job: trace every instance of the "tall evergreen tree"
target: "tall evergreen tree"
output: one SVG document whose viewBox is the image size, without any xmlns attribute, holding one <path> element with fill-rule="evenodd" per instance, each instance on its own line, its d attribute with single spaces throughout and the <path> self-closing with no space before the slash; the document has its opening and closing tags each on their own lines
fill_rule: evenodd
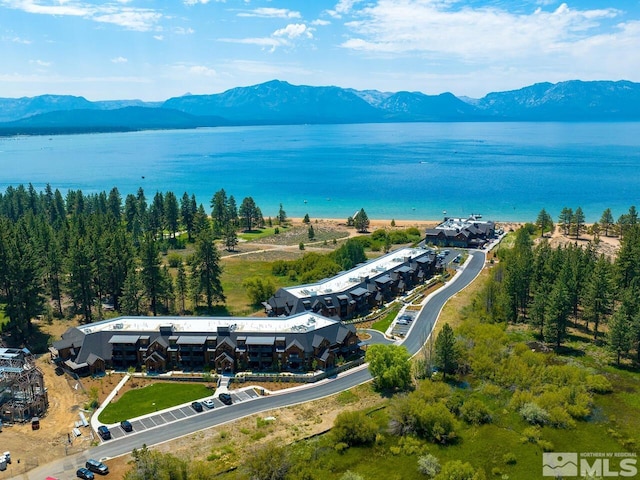
<svg viewBox="0 0 640 480">
<path fill-rule="evenodd" d="M 567 207 L 564 207 L 562 210 L 558 219 L 558 222 L 563 231 L 564 236 L 568 235 L 571 229 L 573 218 L 573 210 Z"/>
<path fill-rule="evenodd" d="M 607 208 L 602 214 L 601 218 L 599 224 L 600 222 L 601 227 L 604 228 L 605 232 L 605 237 L 609 236 L 609 232 L 611 228 L 614 224 L 614 219 L 610 208 Z"/>
<path fill-rule="evenodd" d="M 176 281 L 176 291 L 179 302 L 180 300 L 181 313 L 184 313 L 186 309 L 186 297 L 188 293 L 188 284 L 187 277 L 184 265 L 182 261 L 180 261 L 177 266 Z"/>
<path fill-rule="evenodd" d="M 187 233 L 187 237 L 189 242 L 191 242 L 193 237 L 194 217 L 197 210 L 195 201 L 195 197 L 193 197 L 193 203 L 191 200 L 187 192 L 184 192 L 180 204 L 180 215 L 181 221 Z"/>
<path fill-rule="evenodd" d="M 585 220 L 585 216 L 583 211 L 581 207 L 578 207 L 573 215 L 572 222 L 575 229 L 576 239 L 579 238 L 580 234 L 584 228 Z"/>
<path fill-rule="evenodd" d="M 32 331 L 31 319 L 43 312 L 44 301 L 43 296 L 44 291 L 41 281 L 41 268 L 37 253 L 23 220 L 21 219 L 14 225 L 0 217 L 0 287 L 5 293 L 5 312 L 9 319 L 9 327 L 18 334 L 18 338 L 30 335 Z"/>
<path fill-rule="evenodd" d="M 214 241 L 214 235 L 210 228 L 200 232 L 196 240 L 196 250 L 192 259 L 193 275 L 196 280 L 197 292 L 204 295 L 208 309 L 212 308 L 214 302 L 224 302 L 225 298 L 222 287 L 221 280 L 222 269 L 220 265 L 220 256 Z"/>
<path fill-rule="evenodd" d="M 436 360 L 435 364 L 443 373 L 443 380 L 446 380 L 446 375 L 455 373 L 458 367 L 459 352 L 456 339 L 453 330 L 447 322 L 446 322 L 436 338 L 435 345 Z"/>
<path fill-rule="evenodd" d="M 599 324 L 604 320 L 612 307 L 613 295 L 613 290 L 611 278 L 611 266 L 609 261 L 602 255 L 597 261 L 588 281 L 587 282 L 583 301 L 584 309 L 584 317 L 587 323 L 587 331 L 590 320 L 594 325 L 594 340 L 597 340 Z"/>
<path fill-rule="evenodd" d="M 566 284 L 561 280 L 557 280 L 554 286 L 550 293 L 547 307 L 545 312 L 546 318 L 543 332 L 545 341 L 551 343 L 555 343 L 558 349 L 566 336 L 570 308 Z"/>
<path fill-rule="evenodd" d="M 259 219 L 259 211 L 257 206 L 255 202 L 252 197 L 245 197 L 238 211 L 239 215 L 243 222 L 244 227 L 246 231 L 251 231 L 254 225 L 256 225 Z"/>
<path fill-rule="evenodd" d="M 221 236 L 225 230 L 230 221 L 229 214 L 229 203 L 227 195 L 224 189 L 219 189 L 213 196 L 211 200 L 211 207 L 212 209 L 211 216 L 213 223 L 214 230 L 217 236 Z"/>
<path fill-rule="evenodd" d="M 540 229 L 540 233 L 544 238 L 544 233 L 548 231 L 553 231 L 554 224 L 551 215 L 543 208 L 539 213 L 536 222 L 536 226 Z"/>
<path fill-rule="evenodd" d="M 279 225 L 284 225 L 287 221 L 287 216 L 282 204 L 283 203 L 280 203 L 279 208 L 277 220 Z"/>
<path fill-rule="evenodd" d="M 170 191 L 165 194 L 164 201 L 164 227 L 169 233 L 170 238 L 175 238 L 175 234 L 179 228 L 179 218 L 180 216 L 177 198 L 173 192 Z"/>
<path fill-rule="evenodd" d="M 155 317 L 158 311 L 158 300 L 164 294 L 163 287 L 164 287 L 158 245 L 149 233 L 145 235 L 144 239 L 140 247 L 140 251 L 141 269 L 140 274 L 145 296 L 149 302 L 150 310 Z"/>
<path fill-rule="evenodd" d="M 367 232 L 370 222 L 366 213 L 362 207 L 361 210 L 353 217 L 354 225 L 357 231 L 362 233 Z"/>
<path fill-rule="evenodd" d="M 621 356 L 629 351 L 631 347 L 631 340 L 632 326 L 623 312 L 618 309 L 612 316 L 609 325 L 609 329 L 607 337 L 609 350 L 616 355 L 616 364 L 620 365 Z"/>
</svg>

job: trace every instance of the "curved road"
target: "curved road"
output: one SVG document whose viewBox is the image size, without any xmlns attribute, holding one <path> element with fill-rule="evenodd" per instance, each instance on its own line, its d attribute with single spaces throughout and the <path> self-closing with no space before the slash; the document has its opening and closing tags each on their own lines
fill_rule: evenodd
<svg viewBox="0 0 640 480">
<path fill-rule="evenodd" d="M 60 477 L 75 475 L 75 470 L 89 458 L 105 459 L 129 453 L 135 448 L 140 448 L 143 444 L 152 445 L 165 442 L 203 429 L 237 420 L 242 417 L 269 410 L 319 399 L 342 391 L 371 380 L 372 378 L 366 366 L 362 365 L 329 379 L 307 386 L 291 389 L 287 391 L 253 399 L 211 410 L 162 426 L 128 435 L 115 441 L 108 441 L 82 453 L 63 458 L 32 470 L 14 478 L 41 480 L 48 475 Z M 469 259 L 461 270 L 443 287 L 430 295 L 425 305 L 413 322 L 403 344 L 412 356 L 419 351 L 432 329 L 446 301 L 473 281 L 483 268 L 485 261 L 485 251 L 471 251 Z"/>
</svg>

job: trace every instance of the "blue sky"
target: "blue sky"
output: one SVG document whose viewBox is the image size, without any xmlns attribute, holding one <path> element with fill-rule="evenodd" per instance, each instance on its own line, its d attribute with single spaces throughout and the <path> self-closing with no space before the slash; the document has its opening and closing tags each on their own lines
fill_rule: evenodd
<svg viewBox="0 0 640 480">
<path fill-rule="evenodd" d="M 541 81 L 557 82 L 571 79 L 640 81 L 640 1 L 556 0 L 59 0 L 0 0 L 0 97 L 34 96 L 47 93 L 81 95 L 90 100 L 123 99 L 162 100 L 187 93 L 208 94 L 279 79 L 298 85 L 331 85 L 362 90 L 400 91 L 405 90 L 436 94 L 448 91 L 460 96 L 480 97 L 492 91 L 512 90 Z"/>
</svg>

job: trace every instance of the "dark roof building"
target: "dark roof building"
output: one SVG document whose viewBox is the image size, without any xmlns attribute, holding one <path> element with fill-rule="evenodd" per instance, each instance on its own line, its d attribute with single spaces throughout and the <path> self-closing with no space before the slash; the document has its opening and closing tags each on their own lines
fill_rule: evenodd
<svg viewBox="0 0 640 480">
<path fill-rule="evenodd" d="M 440 246 L 447 246 L 463 248 L 482 248 L 489 240 L 495 236 L 495 225 L 493 221 L 481 221 L 479 215 L 471 215 L 468 219 L 454 218 L 445 218 L 443 222 L 433 229 L 426 229 L 425 243 Z"/>
<path fill-rule="evenodd" d="M 273 296 L 263 303 L 266 313 L 270 316 L 286 316 L 304 313 L 316 313 L 334 319 L 344 320 L 368 313 L 371 309 L 384 303 L 424 282 L 436 272 L 436 257 L 433 251 L 422 248 L 403 248 L 365 263 L 331 278 L 316 283 L 293 287 L 280 288 Z"/>
<path fill-rule="evenodd" d="M 234 372 L 240 370 L 305 370 L 312 367 L 327 368 L 333 367 L 339 357 L 345 358 L 360 353 L 360 344 L 353 327 L 317 314 L 304 313 L 285 318 L 193 317 L 121 317 L 68 329 L 59 341 L 54 342 L 52 350 L 58 362 L 79 375 L 93 374 L 106 368 L 125 370 L 131 367 L 158 372 L 170 370 L 201 370 L 207 368 L 220 372 Z"/>
</svg>

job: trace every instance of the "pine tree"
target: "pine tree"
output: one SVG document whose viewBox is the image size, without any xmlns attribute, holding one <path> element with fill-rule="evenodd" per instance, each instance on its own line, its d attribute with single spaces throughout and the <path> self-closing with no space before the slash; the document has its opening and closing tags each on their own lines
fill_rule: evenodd
<svg viewBox="0 0 640 480">
<path fill-rule="evenodd" d="M 353 219 L 354 225 L 357 231 L 363 233 L 367 232 L 370 222 L 366 213 L 362 207 L 361 210 L 355 215 Z"/>
<path fill-rule="evenodd" d="M 609 235 L 609 229 L 613 226 L 614 222 L 614 219 L 610 208 L 607 208 L 603 213 L 599 222 L 602 227 L 605 231 L 605 237 Z"/>
<path fill-rule="evenodd" d="M 581 207 L 578 207 L 575 212 L 572 219 L 576 234 L 576 239 L 579 238 L 581 232 L 584 227 L 585 221 L 585 216 Z"/>
<path fill-rule="evenodd" d="M 315 232 L 313 226 L 314 225 L 309 225 L 308 230 L 308 236 L 309 240 L 313 240 L 315 237 Z"/>
<path fill-rule="evenodd" d="M 457 346 L 457 342 L 453 330 L 448 323 L 445 323 L 442 329 L 438 335 L 435 342 L 435 351 L 436 357 L 435 364 L 443 373 L 443 379 L 446 380 L 447 373 L 454 374 L 458 367 L 458 360 L 459 354 Z"/>
<path fill-rule="evenodd" d="M 181 313 L 185 313 L 186 302 L 186 298 L 188 291 L 188 286 L 186 273 L 184 265 L 182 261 L 180 261 L 177 266 L 176 281 L 176 291 L 181 307 Z"/>
<path fill-rule="evenodd" d="M 594 341 L 597 340 L 598 330 L 600 322 L 605 318 L 611 308 L 613 299 L 613 291 L 610 272 L 611 268 L 609 261 L 602 255 L 597 261 L 588 281 L 586 285 L 583 302 L 584 310 L 584 317 L 587 323 L 586 326 L 588 331 L 588 325 L 590 321 L 594 323 Z"/>
<path fill-rule="evenodd" d="M 618 310 L 613 314 L 609 324 L 609 331 L 607 337 L 609 350 L 616 355 L 616 364 L 620 366 L 620 360 L 622 355 L 628 353 L 631 347 L 631 325 L 622 311 Z"/>
<path fill-rule="evenodd" d="M 155 317 L 158 311 L 158 300 L 164 293 L 163 288 L 164 286 L 162 276 L 158 245 L 151 236 L 151 234 L 147 234 L 142 242 L 140 250 L 141 270 L 141 279 L 145 296 L 149 302 L 150 310 Z"/>
<path fill-rule="evenodd" d="M 204 293 L 208 309 L 212 308 L 214 302 L 224 302 L 225 299 L 220 278 L 222 273 L 220 262 L 220 255 L 214 243 L 214 239 L 212 230 L 208 229 L 201 232 L 196 240 L 196 250 L 193 257 L 193 274 L 196 280 L 196 284 L 198 294 Z"/>
</svg>

